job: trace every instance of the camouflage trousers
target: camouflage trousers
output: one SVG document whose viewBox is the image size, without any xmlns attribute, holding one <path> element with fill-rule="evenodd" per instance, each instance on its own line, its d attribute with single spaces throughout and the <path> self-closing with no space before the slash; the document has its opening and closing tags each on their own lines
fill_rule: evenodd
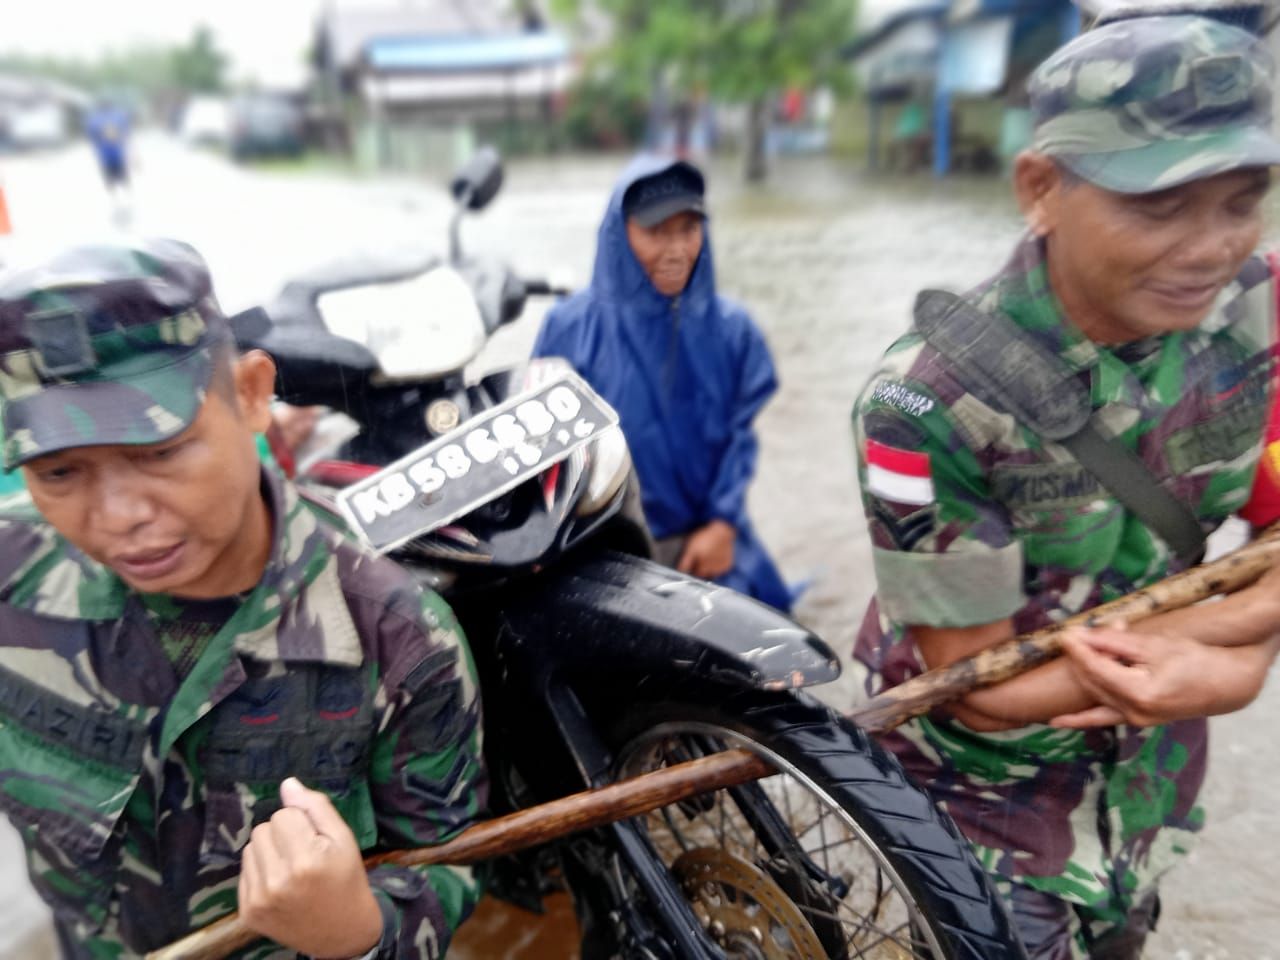
<svg viewBox="0 0 1280 960">
<path fill-rule="evenodd" d="M 993 877 L 994 885 L 1008 907 L 1031 960 L 1139 960 L 1148 934 L 1155 930 L 1160 910 L 1159 896 L 1153 892 L 1134 906 L 1122 924 L 1101 920 L 1086 908 L 999 877 Z"/>
</svg>

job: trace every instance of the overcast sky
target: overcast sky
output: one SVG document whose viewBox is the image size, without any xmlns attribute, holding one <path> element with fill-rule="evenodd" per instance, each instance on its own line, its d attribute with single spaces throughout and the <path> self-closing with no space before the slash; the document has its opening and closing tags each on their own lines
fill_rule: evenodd
<svg viewBox="0 0 1280 960">
<path fill-rule="evenodd" d="M 300 82 L 303 76 L 302 60 L 309 45 L 314 22 L 326 0 L 27 0 L 9 0 L 11 8 L 0 31 L 0 52 L 47 53 L 91 57 L 106 50 L 126 48 L 138 42 L 178 43 L 188 38 L 196 25 L 203 22 L 214 30 L 221 49 L 231 57 L 233 74 L 237 79 L 253 77 L 266 84 Z"/>
</svg>

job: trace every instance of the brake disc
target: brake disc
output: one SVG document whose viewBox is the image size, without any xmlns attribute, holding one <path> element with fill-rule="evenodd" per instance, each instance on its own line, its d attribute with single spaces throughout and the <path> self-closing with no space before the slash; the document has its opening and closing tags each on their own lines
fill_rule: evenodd
<svg viewBox="0 0 1280 960">
<path fill-rule="evenodd" d="M 671 868 L 689 900 L 695 914 L 714 940 L 735 960 L 824 960 L 827 955 L 820 940 L 798 907 L 772 879 L 753 864 L 717 848 L 706 847 L 690 850 L 680 855 Z"/>
</svg>

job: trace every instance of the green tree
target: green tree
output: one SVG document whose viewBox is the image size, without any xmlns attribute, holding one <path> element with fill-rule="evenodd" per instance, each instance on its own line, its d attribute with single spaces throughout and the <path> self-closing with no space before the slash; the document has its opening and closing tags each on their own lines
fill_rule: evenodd
<svg viewBox="0 0 1280 960">
<path fill-rule="evenodd" d="M 857 0 L 552 0 L 556 14 L 581 25 L 602 14 L 611 22 L 611 40 L 602 52 L 602 62 L 616 82 L 635 92 L 665 88 L 677 104 L 677 119 L 688 116 L 690 105 L 701 95 L 748 106 L 746 173 L 748 180 L 761 180 L 766 174 L 764 143 L 770 103 L 785 88 L 812 90 L 823 85 L 843 90 L 851 76 L 839 53 L 853 36 Z"/>
<path fill-rule="evenodd" d="M 171 56 L 171 68 L 174 85 L 184 91 L 204 93 L 218 93 L 225 89 L 226 56 L 218 49 L 212 32 L 207 26 L 201 25 L 196 28 L 187 44 L 174 50 Z"/>
<path fill-rule="evenodd" d="M 198 27 L 186 44 L 176 47 L 151 44 L 137 45 L 118 51 L 103 54 L 95 59 L 16 54 L 0 54 L 0 69 L 31 76 L 41 76 L 61 80 L 87 90 L 117 94 L 127 91 L 146 97 L 198 92 L 219 92 L 225 89 L 226 56 L 217 48 L 212 32 L 206 27 Z"/>
</svg>

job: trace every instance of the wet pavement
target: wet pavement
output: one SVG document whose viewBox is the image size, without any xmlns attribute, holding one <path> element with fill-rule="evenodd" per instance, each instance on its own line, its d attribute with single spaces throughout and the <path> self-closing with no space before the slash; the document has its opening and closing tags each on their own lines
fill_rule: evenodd
<svg viewBox="0 0 1280 960">
<path fill-rule="evenodd" d="M 744 191 L 735 166 L 712 166 L 712 228 L 721 291 L 746 303 L 769 338 L 784 386 L 759 420 L 762 455 L 750 502 L 757 525 L 790 580 L 815 578 L 797 613 L 845 656 L 873 585 L 855 478 L 849 416 L 851 402 L 886 345 L 905 327 L 916 290 L 930 286 L 964 288 L 998 269 L 1020 230 L 1006 184 L 996 181 L 869 180 L 847 164 L 815 159 L 785 164 L 761 190 Z M 210 260 L 225 308 L 237 310 L 267 298 L 289 274 L 352 250 L 405 245 L 443 251 L 448 201 L 442 191 L 423 180 L 363 181 L 303 170 L 239 170 L 210 155 L 194 155 L 158 138 L 141 142 L 133 222 L 140 231 L 178 235 L 196 244 Z M 1209 821 L 1198 849 L 1165 885 L 1163 922 L 1146 955 L 1177 960 L 1261 960 L 1280 957 L 1280 844 L 1268 820 L 1280 790 L 1280 761 L 1271 732 L 1280 720 L 1280 684 L 1275 683 L 1247 712 L 1216 720 L 1209 783 L 1204 795 Z M 509 169 L 507 185 L 491 209 L 467 223 L 463 237 L 469 250 L 505 258 L 521 272 L 580 287 L 589 277 L 596 227 L 621 157 L 524 162 Z M 112 218 L 87 150 L 77 149 L 44 157 L 0 158 L 0 172 L 17 232 L 0 249 L 104 231 Z M 50 957 L 42 912 L 23 879 L 17 842 L 9 831 L 0 832 L 0 960 Z M 488 940 L 452 957 L 559 957 L 565 954 L 536 931 L 490 914 Z M 478 366 L 521 358 L 531 343 L 541 310 L 534 307 L 523 320 L 498 333 Z M 852 703 L 854 684 L 848 679 L 815 692 L 841 707 Z"/>
</svg>

